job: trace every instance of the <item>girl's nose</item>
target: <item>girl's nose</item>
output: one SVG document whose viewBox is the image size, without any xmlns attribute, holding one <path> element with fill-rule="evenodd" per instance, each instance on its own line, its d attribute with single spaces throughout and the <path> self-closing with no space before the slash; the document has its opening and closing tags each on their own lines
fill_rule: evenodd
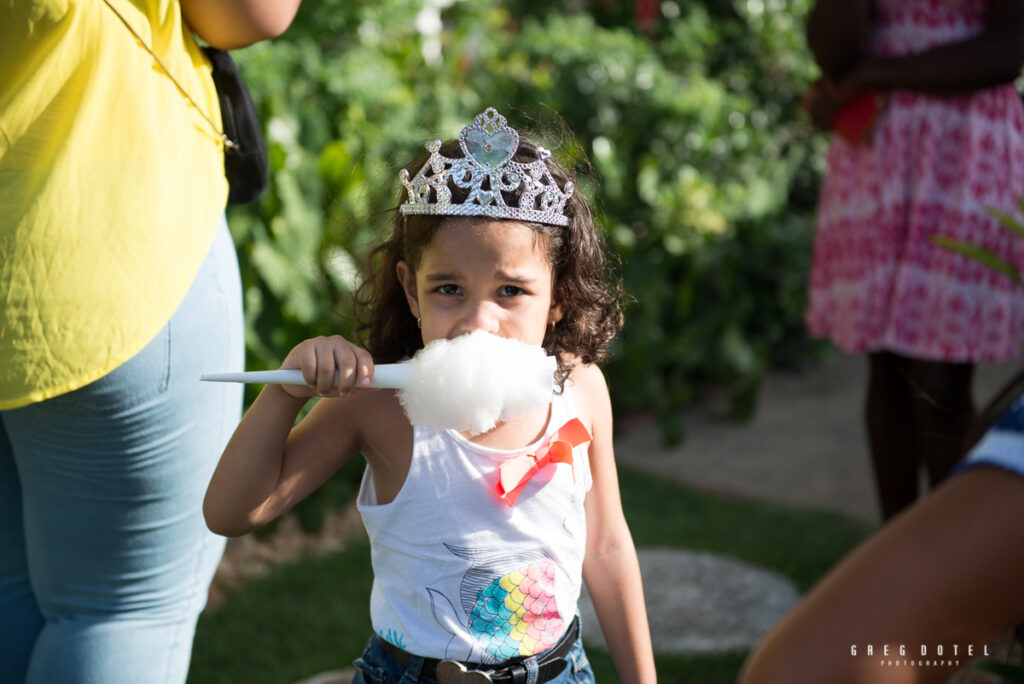
<svg viewBox="0 0 1024 684">
<path fill-rule="evenodd" d="M 493 302 L 481 301 L 470 306 L 460 324 L 459 334 L 469 333 L 480 330 L 493 334 L 498 334 L 500 327 L 500 319 L 498 315 L 497 307 Z"/>
</svg>

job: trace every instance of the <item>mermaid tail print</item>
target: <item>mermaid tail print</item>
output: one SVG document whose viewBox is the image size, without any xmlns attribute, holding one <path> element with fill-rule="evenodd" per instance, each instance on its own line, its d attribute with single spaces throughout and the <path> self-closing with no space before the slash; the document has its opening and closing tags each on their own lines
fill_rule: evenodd
<svg viewBox="0 0 1024 684">
<path fill-rule="evenodd" d="M 479 658 L 474 657 L 474 649 L 472 645 L 467 653 L 456 653 L 457 637 L 447 626 L 451 624 L 462 624 L 461 620 L 450 600 L 441 592 L 428 587 L 427 590 L 431 605 L 432 612 L 436 622 L 446 631 L 452 635 L 445 649 L 445 658 L 469 662 L 478 662 Z"/>
<path fill-rule="evenodd" d="M 505 549 L 476 550 L 445 544 L 453 554 L 470 562 L 470 569 L 465 573 L 460 589 L 460 600 L 467 622 L 458 620 L 451 602 L 439 592 L 428 588 L 435 619 L 443 626 L 453 619 L 466 626 L 475 643 L 467 658 L 446 652 L 447 657 L 472 661 L 495 662 L 521 656 L 528 657 L 553 646 L 565 628 L 557 609 L 555 590 L 556 563 L 541 552 L 510 553 Z M 516 568 L 502 574 L 501 568 Z M 454 646 L 449 641 L 449 650 Z"/>
<path fill-rule="evenodd" d="M 478 641 L 488 640 L 486 651 L 499 660 L 520 656 L 530 656 L 553 646 L 562 631 L 562 621 L 558 613 L 554 593 L 554 563 L 549 559 L 522 568 L 494 580 L 480 592 L 479 600 L 470 618 L 470 631 Z"/>
</svg>

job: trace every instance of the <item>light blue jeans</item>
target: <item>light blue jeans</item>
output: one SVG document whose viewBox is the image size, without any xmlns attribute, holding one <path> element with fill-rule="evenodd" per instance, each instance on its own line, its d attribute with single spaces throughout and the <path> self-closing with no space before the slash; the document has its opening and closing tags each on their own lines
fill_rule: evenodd
<svg viewBox="0 0 1024 684">
<path fill-rule="evenodd" d="M 106 376 L 79 390 L 22 408 L 0 412 L 0 682 L 137 684 L 183 682 L 187 673 L 196 620 L 206 601 L 210 580 L 223 551 L 224 540 L 207 531 L 200 507 L 212 471 L 241 414 L 242 386 L 198 381 L 200 373 L 243 368 L 244 346 L 240 280 L 234 248 L 223 220 L 209 253 L 187 295 L 169 322 L 141 352 Z"/>
</svg>

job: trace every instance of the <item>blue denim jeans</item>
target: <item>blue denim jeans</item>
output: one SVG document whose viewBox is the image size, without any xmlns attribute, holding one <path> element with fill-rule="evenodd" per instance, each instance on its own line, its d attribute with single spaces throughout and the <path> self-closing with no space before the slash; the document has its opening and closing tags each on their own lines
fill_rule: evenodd
<svg viewBox="0 0 1024 684">
<path fill-rule="evenodd" d="M 106 376 L 78 390 L 22 408 L 0 412 L 0 682 L 131 683 L 184 682 L 187 673 L 196 619 L 206 600 L 210 580 L 223 551 L 224 540 L 208 532 L 200 509 L 209 477 L 241 414 L 241 386 L 198 382 L 202 372 L 242 368 L 244 348 L 240 282 L 234 248 L 223 220 L 212 247 L 186 296 L 168 323 L 142 351 Z"/>
<path fill-rule="evenodd" d="M 351 684 L 408 684 L 414 682 L 421 684 L 437 684 L 437 679 L 421 676 L 424 659 L 413 655 L 408 665 L 404 666 L 386 651 L 380 638 L 375 635 L 370 638 L 361 657 L 354 662 L 356 673 Z M 564 671 L 548 682 L 559 684 L 594 684 L 595 678 L 584 650 L 581 638 L 577 638 L 573 646 L 566 657 L 568 663 Z M 524 660 L 528 673 L 527 684 L 537 684 L 535 658 Z"/>
</svg>

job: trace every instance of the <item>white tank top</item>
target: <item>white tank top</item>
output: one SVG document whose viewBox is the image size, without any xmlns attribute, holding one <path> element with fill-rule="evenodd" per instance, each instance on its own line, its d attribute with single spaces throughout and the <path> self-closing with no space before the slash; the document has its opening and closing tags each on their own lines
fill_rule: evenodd
<svg viewBox="0 0 1024 684">
<path fill-rule="evenodd" d="M 416 426 L 410 469 L 403 487 L 392 502 L 377 506 L 371 471 L 365 471 L 357 503 L 370 539 L 374 580 L 371 595 L 371 618 L 374 629 L 385 640 L 415 655 L 488 664 L 542 652 L 556 643 L 574 618 L 581 585 L 586 536 L 584 498 L 592 483 L 586 443 L 572 449 L 572 463 L 548 463 L 529 480 L 512 507 L 500 500 L 497 491 L 498 466 L 507 460 L 542 448 L 555 432 L 576 416 L 568 386 L 563 394 L 553 396 L 546 436 L 521 450 L 505 451 L 475 445 L 458 433 Z"/>
</svg>

